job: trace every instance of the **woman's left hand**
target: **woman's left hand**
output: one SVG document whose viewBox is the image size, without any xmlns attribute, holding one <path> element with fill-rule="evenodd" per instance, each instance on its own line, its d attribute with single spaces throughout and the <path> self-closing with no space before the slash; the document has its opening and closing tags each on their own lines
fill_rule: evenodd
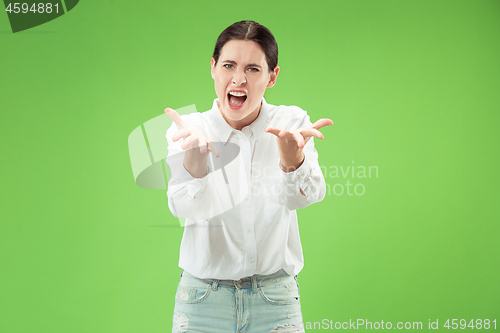
<svg viewBox="0 0 500 333">
<path fill-rule="evenodd" d="M 316 137 L 319 139 L 323 139 L 323 134 L 318 130 L 324 127 L 334 124 L 331 119 L 324 118 L 317 121 L 310 127 L 290 130 L 282 130 L 275 128 L 266 128 L 265 132 L 271 133 L 276 136 L 279 150 L 282 167 L 285 172 L 290 172 L 298 168 L 302 163 L 304 159 L 304 154 L 302 150 L 305 145 L 312 136 Z"/>
</svg>

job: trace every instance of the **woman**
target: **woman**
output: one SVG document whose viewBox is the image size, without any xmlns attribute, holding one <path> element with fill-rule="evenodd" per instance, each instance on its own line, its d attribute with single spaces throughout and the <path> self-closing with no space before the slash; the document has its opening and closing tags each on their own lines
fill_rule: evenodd
<svg viewBox="0 0 500 333">
<path fill-rule="evenodd" d="M 164 110 L 174 122 L 167 132 L 169 151 L 167 160 L 172 172 L 167 193 L 172 215 L 187 217 L 181 244 L 179 265 L 183 270 L 176 295 L 172 332 L 303 332 L 302 316 L 296 276 L 303 267 L 303 258 L 299 235 L 296 210 L 322 200 L 325 194 L 325 182 L 318 164 L 317 155 L 312 137 L 324 138 L 318 129 L 334 123 L 329 119 L 322 119 L 312 124 L 304 110 L 294 106 L 275 106 L 267 103 L 263 97 L 265 90 L 274 86 L 279 73 L 277 44 L 271 32 L 265 27 L 253 21 L 241 21 L 229 26 L 218 37 L 211 62 L 211 72 L 217 96 L 210 111 L 180 117 L 173 109 Z"/>
</svg>

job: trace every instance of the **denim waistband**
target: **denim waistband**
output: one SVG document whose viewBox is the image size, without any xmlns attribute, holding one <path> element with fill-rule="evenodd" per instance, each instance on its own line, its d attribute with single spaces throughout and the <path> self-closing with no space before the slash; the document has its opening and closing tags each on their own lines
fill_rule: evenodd
<svg viewBox="0 0 500 333">
<path fill-rule="evenodd" d="M 232 288 L 236 288 L 240 289 L 249 288 L 260 286 L 265 286 L 279 281 L 290 276 L 287 272 L 281 269 L 276 272 L 272 274 L 268 275 L 262 275 L 256 274 L 252 276 L 245 277 L 238 280 L 230 280 L 208 279 L 201 279 L 194 276 L 184 270 L 180 276 L 196 279 L 202 281 L 215 287 L 220 286 Z"/>
</svg>

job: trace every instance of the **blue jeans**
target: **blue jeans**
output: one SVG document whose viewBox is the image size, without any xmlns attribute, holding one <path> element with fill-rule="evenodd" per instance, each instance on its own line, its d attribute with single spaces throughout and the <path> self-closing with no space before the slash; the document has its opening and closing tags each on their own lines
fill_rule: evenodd
<svg viewBox="0 0 500 333">
<path fill-rule="evenodd" d="M 225 332 L 246 333 L 304 332 L 301 309 L 298 284 L 296 278 L 287 274 L 283 269 L 271 275 L 255 275 L 237 280 L 198 279 L 187 272 L 183 270 L 176 294 L 172 333 L 190 332 L 225 333 Z"/>
</svg>

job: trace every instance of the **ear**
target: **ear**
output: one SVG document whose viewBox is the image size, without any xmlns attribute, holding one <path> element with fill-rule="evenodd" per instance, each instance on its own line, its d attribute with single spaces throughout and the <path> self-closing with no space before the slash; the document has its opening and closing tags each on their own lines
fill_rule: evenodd
<svg viewBox="0 0 500 333">
<path fill-rule="evenodd" d="M 277 80 L 278 74 L 280 69 L 279 66 L 276 66 L 273 71 L 272 71 L 270 75 L 270 79 L 267 85 L 267 88 L 270 88 L 274 86 Z"/>
<path fill-rule="evenodd" d="M 215 66 L 215 60 L 212 56 L 211 61 L 211 75 L 214 80 Z"/>
</svg>

